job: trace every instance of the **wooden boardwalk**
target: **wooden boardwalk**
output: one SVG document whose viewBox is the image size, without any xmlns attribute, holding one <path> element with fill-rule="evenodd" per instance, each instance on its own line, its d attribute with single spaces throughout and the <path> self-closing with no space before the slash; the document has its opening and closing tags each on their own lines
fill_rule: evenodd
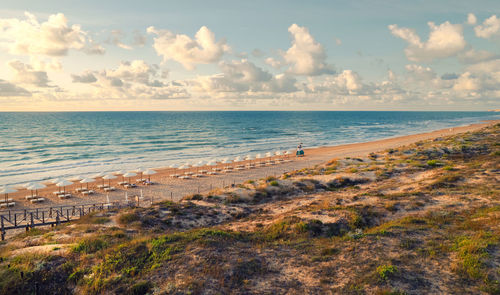
<svg viewBox="0 0 500 295">
<path fill-rule="evenodd" d="M 6 231 L 21 228 L 26 228 L 27 231 L 32 228 L 39 226 L 56 225 L 78 219 L 93 212 L 115 209 L 119 209 L 127 207 L 136 206 L 135 202 L 124 203 L 118 202 L 112 203 L 98 203 L 78 205 L 69 205 L 63 206 L 42 208 L 18 210 L 4 210 L 0 211 L 0 226 L 1 240 L 4 240 Z"/>
</svg>

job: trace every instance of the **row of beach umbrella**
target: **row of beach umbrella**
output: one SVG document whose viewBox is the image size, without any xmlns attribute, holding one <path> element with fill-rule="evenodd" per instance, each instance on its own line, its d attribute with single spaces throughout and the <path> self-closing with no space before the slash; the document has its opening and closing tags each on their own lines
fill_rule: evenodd
<svg viewBox="0 0 500 295">
<path fill-rule="evenodd" d="M 96 178 L 101 178 L 103 182 L 103 187 L 105 181 L 108 180 L 108 185 L 111 186 L 111 180 L 117 178 L 117 175 L 121 175 L 123 180 L 128 177 L 129 183 L 131 178 L 137 176 L 138 172 L 141 180 L 144 175 L 148 176 L 148 181 L 150 181 L 150 176 L 156 174 L 157 172 L 151 169 L 138 168 L 137 170 L 131 171 L 122 170 L 114 172 L 113 174 L 99 173 L 90 178 L 81 175 L 71 178 L 72 181 L 60 178 L 54 179 L 50 182 L 63 189 L 63 193 L 65 193 L 65 188 L 75 183 L 71 181 L 79 182 L 82 190 L 85 183 L 88 191 L 89 183 L 96 182 Z M 264 154 L 259 153 L 254 156 L 249 154 L 243 157 L 237 155 L 232 161 L 228 158 L 220 159 L 214 159 L 207 161 L 201 160 L 196 163 L 173 164 L 169 166 L 169 168 L 176 169 L 186 169 L 207 166 L 215 166 L 219 164 L 230 164 L 245 161 L 260 160 L 268 158 L 270 159 L 274 156 L 288 156 L 294 153 L 291 149 L 287 151 L 268 152 Z M 24 185 L 25 188 L 31 191 L 31 197 L 38 196 L 38 190 L 41 189 L 46 188 L 46 185 L 38 182 L 29 182 Z M 17 189 L 8 186 L 0 187 L 0 194 L 4 194 L 6 203 L 8 199 L 8 194 L 17 192 Z"/>
</svg>

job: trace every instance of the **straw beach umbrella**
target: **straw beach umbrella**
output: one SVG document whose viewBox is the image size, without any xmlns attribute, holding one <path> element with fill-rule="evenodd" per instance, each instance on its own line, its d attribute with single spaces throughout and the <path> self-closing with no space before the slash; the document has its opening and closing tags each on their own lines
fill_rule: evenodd
<svg viewBox="0 0 500 295">
<path fill-rule="evenodd" d="M 89 189 L 88 184 L 95 181 L 95 179 L 89 178 L 85 178 L 81 180 L 80 183 L 82 184 L 86 183 L 87 185 L 87 192 Z"/>
<path fill-rule="evenodd" d="M 103 177 L 104 180 L 108 180 L 109 181 L 108 183 L 108 187 L 111 187 L 111 179 L 116 179 L 117 177 L 117 176 L 110 174 L 108 174 L 104 176 Z"/>
<path fill-rule="evenodd" d="M 143 174 L 148 176 L 148 182 L 150 182 L 150 176 L 156 174 L 157 172 L 151 169 L 148 169 L 144 171 Z"/>
<path fill-rule="evenodd" d="M 142 181 L 143 172 L 147 169 L 142 168 L 144 167 L 140 167 L 138 168 L 132 172 L 139 173 L 140 180 Z"/>
<path fill-rule="evenodd" d="M 63 180 L 59 182 L 55 185 L 59 187 L 63 187 L 63 192 L 65 195 L 65 187 L 73 184 L 73 182 L 67 180 Z"/>
<path fill-rule="evenodd" d="M 122 177 L 122 182 L 124 182 L 124 176 L 122 176 L 128 172 L 124 170 L 120 170 L 113 173 L 116 175 L 121 175 Z"/>
<path fill-rule="evenodd" d="M 35 190 L 35 196 L 38 196 L 38 192 L 37 191 L 38 189 L 42 189 L 46 187 L 44 184 L 40 183 L 33 183 L 33 184 L 27 187 L 27 189 L 31 190 L 31 194 L 32 198 L 34 196 L 33 194 L 33 190 Z"/>
<path fill-rule="evenodd" d="M 17 190 L 8 186 L 5 186 L 0 189 L 0 193 L 4 194 L 5 196 L 5 203 L 9 202 L 8 201 L 8 194 L 11 193 L 17 192 Z"/>
<path fill-rule="evenodd" d="M 129 182 L 130 183 L 131 183 L 130 178 L 136 176 L 137 174 L 133 172 L 130 172 L 123 174 L 123 178 L 124 177 L 128 178 Z"/>
</svg>

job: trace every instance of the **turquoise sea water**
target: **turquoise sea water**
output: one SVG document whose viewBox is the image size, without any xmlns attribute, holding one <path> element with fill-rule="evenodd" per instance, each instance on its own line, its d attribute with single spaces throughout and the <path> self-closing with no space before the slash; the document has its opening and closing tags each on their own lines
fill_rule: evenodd
<svg viewBox="0 0 500 295">
<path fill-rule="evenodd" d="M 148 168 L 165 167 L 173 163 L 193 162 L 202 159 L 240 156 L 278 150 L 294 149 L 299 142 L 303 142 L 305 148 L 367 141 L 416 133 L 479 122 L 483 120 L 500 118 L 500 114 L 489 112 L 64 112 L 60 113 L 0 113 L 0 185 L 46 180 L 56 177 L 68 177 L 114 171 L 122 169 L 131 170 L 141 167 Z"/>
</svg>

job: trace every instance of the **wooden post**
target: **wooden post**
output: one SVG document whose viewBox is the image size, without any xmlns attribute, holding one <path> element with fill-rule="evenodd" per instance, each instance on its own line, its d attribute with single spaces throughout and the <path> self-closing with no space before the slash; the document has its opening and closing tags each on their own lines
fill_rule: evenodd
<svg viewBox="0 0 500 295">
<path fill-rule="evenodd" d="M 38 213 L 39 209 L 37 207 L 36 210 L 36 218 L 39 219 L 39 211 Z"/>
<path fill-rule="evenodd" d="M 56 211 L 56 224 L 59 225 L 60 223 L 59 211 Z"/>
<path fill-rule="evenodd" d="M 52 207 L 50 207 L 49 210 L 49 217 L 52 218 Z"/>
<path fill-rule="evenodd" d="M 28 210 L 24 209 L 24 220 L 26 220 L 26 219 L 27 215 L 26 217 L 27 213 L 27 211 Z"/>
<path fill-rule="evenodd" d="M 1 224 L 1 240 L 3 241 L 5 237 L 4 221 L 3 218 L 4 220 L 4 216 L 2 215 L 0 216 Z"/>
<path fill-rule="evenodd" d="M 70 217 L 69 212 L 70 209 L 67 209 L 67 213 L 66 211 L 67 215 L 66 217 L 67 221 L 70 221 Z"/>
<path fill-rule="evenodd" d="M 17 215 L 18 214 L 14 213 L 14 226 L 17 226 Z"/>
<path fill-rule="evenodd" d="M 34 226 L 34 221 L 33 212 L 30 212 L 30 217 L 31 221 L 30 219 L 31 225 L 30 227 L 33 228 Z"/>
<path fill-rule="evenodd" d="M 9 221 L 10 223 L 12 219 L 11 218 L 11 210 L 9 210 Z"/>
<path fill-rule="evenodd" d="M 44 215 L 45 211 L 42 211 L 42 223 L 45 223 L 45 213 Z"/>
</svg>

